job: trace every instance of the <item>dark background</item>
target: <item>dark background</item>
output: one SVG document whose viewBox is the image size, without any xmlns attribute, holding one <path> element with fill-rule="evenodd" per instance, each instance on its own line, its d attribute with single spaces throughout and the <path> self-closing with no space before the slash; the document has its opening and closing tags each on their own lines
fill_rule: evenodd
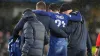
<svg viewBox="0 0 100 56">
<path fill-rule="evenodd" d="M 78 10 L 81 11 L 82 14 L 85 18 L 87 22 L 87 27 L 88 27 L 92 42 L 93 42 L 93 46 L 95 44 L 95 40 L 97 35 L 100 30 L 100 25 L 99 27 L 100 23 L 100 15 L 99 17 L 100 13 L 99 14 L 100 10 L 99 12 L 100 6 L 100 2 L 99 4 L 100 1 L 98 0 L 64 0 L 66 1 L 62 0 L 42 0 L 45 1 L 47 4 L 48 5 L 51 3 L 58 3 L 60 6 L 61 4 L 66 2 L 70 4 L 74 10 Z M 16 24 L 20 18 L 22 14 L 22 13 L 26 8 L 30 8 L 35 9 L 35 6 L 36 2 L 41 1 L 39 0 L 0 0 L 0 30 L 4 30 L 6 32 L 7 31 L 11 31 L 12 33 L 13 28 Z"/>
<path fill-rule="evenodd" d="M 81 12 L 81 13 L 85 18 L 87 22 L 87 28 L 88 28 L 92 43 L 92 45 L 95 45 L 97 35 L 100 31 L 100 0 L 42 0 L 46 2 L 47 6 L 51 3 L 58 3 L 60 6 L 62 3 L 66 3 L 65 2 L 70 4 L 74 10 L 77 10 Z M 8 32 L 11 34 L 13 30 L 14 27 L 21 17 L 22 13 L 26 8 L 30 8 L 35 9 L 35 4 L 39 1 L 41 0 L 0 0 L 0 31 L 4 33 L 5 34 Z M 6 39 L 6 38 L 7 37 L 3 38 Z"/>
</svg>

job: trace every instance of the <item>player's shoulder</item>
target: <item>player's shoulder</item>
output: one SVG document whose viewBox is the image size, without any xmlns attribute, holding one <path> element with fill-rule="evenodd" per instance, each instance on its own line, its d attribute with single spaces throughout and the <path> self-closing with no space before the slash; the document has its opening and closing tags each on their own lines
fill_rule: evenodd
<svg viewBox="0 0 100 56">
<path fill-rule="evenodd" d="M 69 16 L 65 14 L 61 14 L 65 17 L 63 18 L 69 18 Z"/>
<path fill-rule="evenodd" d="M 69 18 L 69 16 L 65 14 L 59 14 L 61 15 L 65 18 Z"/>
<path fill-rule="evenodd" d="M 68 15 L 64 14 L 60 14 L 64 16 L 64 17 L 68 17 Z"/>
<path fill-rule="evenodd" d="M 66 18 L 61 14 L 57 14 L 56 12 L 55 17 L 57 18 L 62 19 Z"/>
</svg>

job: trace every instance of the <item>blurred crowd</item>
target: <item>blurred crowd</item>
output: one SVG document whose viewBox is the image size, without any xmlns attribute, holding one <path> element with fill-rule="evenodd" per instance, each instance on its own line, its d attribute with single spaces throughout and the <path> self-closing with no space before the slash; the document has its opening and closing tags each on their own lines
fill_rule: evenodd
<svg viewBox="0 0 100 56">
<path fill-rule="evenodd" d="M 8 56 L 9 52 L 8 54 L 8 39 L 9 39 L 11 35 L 10 31 L 5 32 L 1 30 L 0 33 L 0 56 Z"/>
</svg>

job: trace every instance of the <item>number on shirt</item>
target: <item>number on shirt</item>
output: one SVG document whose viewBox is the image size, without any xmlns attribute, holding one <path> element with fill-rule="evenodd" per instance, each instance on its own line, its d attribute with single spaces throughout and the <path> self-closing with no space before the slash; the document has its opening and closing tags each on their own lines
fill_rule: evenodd
<svg viewBox="0 0 100 56">
<path fill-rule="evenodd" d="M 66 23 L 65 25 L 65 22 L 58 19 L 56 20 L 55 21 L 55 22 L 59 28 L 62 24 L 62 27 L 65 27 Z"/>
</svg>

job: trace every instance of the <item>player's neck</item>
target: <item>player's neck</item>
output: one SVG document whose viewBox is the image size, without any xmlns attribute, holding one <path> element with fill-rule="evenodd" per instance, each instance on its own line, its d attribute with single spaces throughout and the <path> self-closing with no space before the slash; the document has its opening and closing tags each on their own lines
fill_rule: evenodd
<svg viewBox="0 0 100 56">
<path fill-rule="evenodd" d="M 54 13 L 59 13 L 59 11 L 54 11 Z"/>
<path fill-rule="evenodd" d="M 69 13 L 66 13 L 66 15 L 69 15 Z"/>
<path fill-rule="evenodd" d="M 38 10 L 46 11 L 47 10 L 41 9 L 35 9 Z"/>
</svg>

